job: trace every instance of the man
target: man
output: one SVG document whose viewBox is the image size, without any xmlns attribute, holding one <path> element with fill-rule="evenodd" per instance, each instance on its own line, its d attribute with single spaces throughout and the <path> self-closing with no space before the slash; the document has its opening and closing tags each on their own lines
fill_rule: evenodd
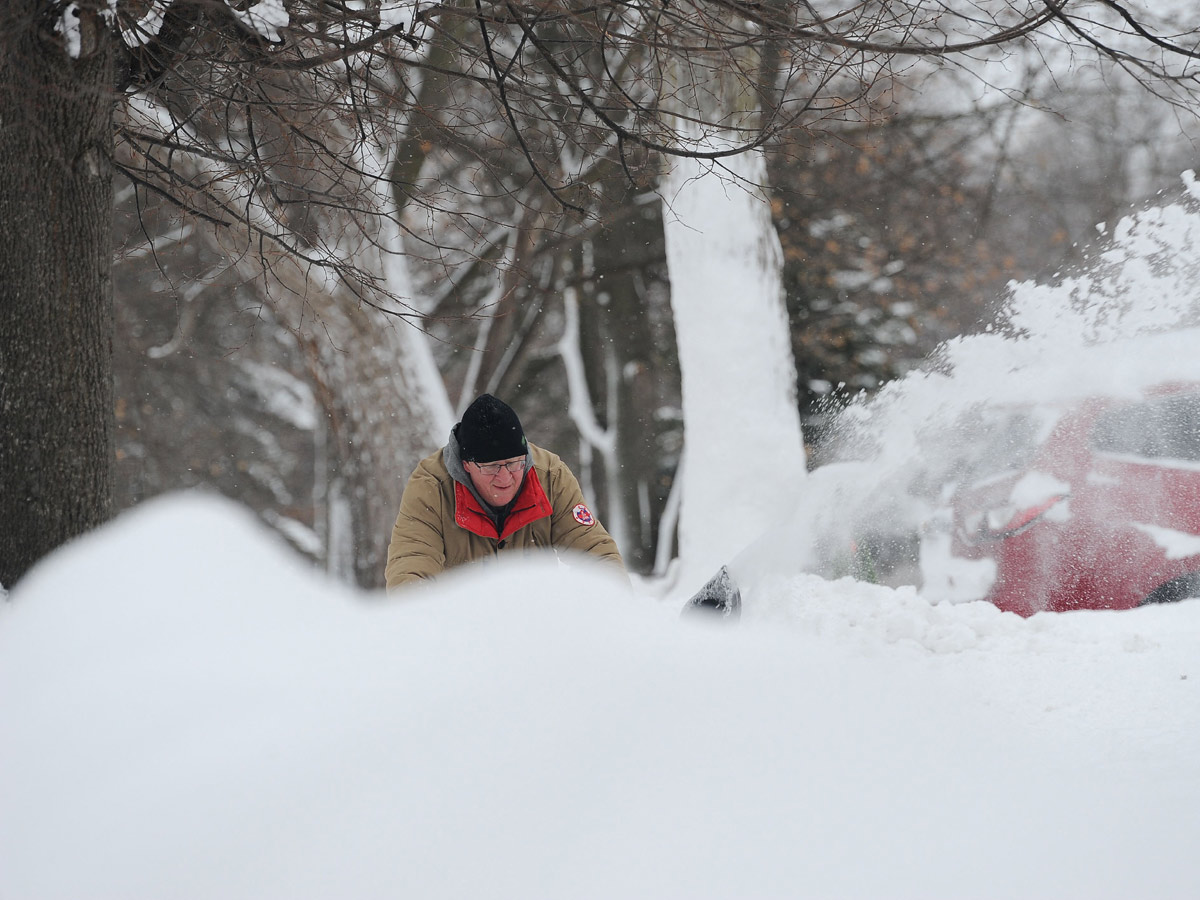
<svg viewBox="0 0 1200 900">
<path fill-rule="evenodd" d="M 406 485 L 388 551 L 385 575 L 388 591 L 412 582 L 432 578 L 448 568 L 495 557 L 504 552 L 553 548 L 588 554 L 606 562 L 624 574 L 624 565 L 614 541 L 587 506 L 576 478 L 557 455 L 528 443 L 516 413 L 499 399 L 485 393 L 473 401 L 451 433 L 446 446 L 420 462 Z"/>
</svg>

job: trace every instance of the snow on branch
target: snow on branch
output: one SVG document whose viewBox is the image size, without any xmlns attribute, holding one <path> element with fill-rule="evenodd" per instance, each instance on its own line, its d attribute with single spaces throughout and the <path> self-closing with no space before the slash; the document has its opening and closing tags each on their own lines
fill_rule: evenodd
<svg viewBox="0 0 1200 900">
<path fill-rule="evenodd" d="M 225 1 L 237 20 L 273 44 L 281 41 L 280 29 L 288 27 L 290 21 L 289 15 L 281 0 L 262 0 L 244 11 L 237 8 L 230 0 Z"/>
<path fill-rule="evenodd" d="M 562 359 L 566 370 L 569 399 L 568 411 L 572 421 L 583 438 L 607 456 L 615 451 L 615 429 L 604 429 L 596 419 L 589 394 L 580 340 L 580 325 L 577 288 L 569 287 L 564 290 L 564 305 L 565 317 L 563 333 L 556 348 Z"/>
<path fill-rule="evenodd" d="M 122 24 L 121 29 L 122 40 L 126 46 L 131 48 L 144 46 L 157 37 L 161 30 L 168 10 L 173 4 L 175 0 L 154 0 L 144 14 L 135 22 L 131 24 Z"/>
<path fill-rule="evenodd" d="M 277 44 L 282 41 L 281 31 L 290 25 L 290 16 L 282 0 L 260 0 L 244 9 L 234 0 L 224 0 L 225 7 L 241 25 L 271 43 Z M 118 30 L 122 41 L 129 48 L 145 47 L 159 37 L 168 13 L 177 0 L 153 0 L 135 15 L 125 14 Z M 62 36 L 65 52 L 73 59 L 79 59 L 84 51 L 84 10 L 77 1 L 63 6 L 55 24 L 55 31 Z M 103 28 L 112 27 L 118 19 L 118 0 L 109 0 L 99 10 L 88 10 L 98 16 Z"/>
<path fill-rule="evenodd" d="M 171 169 L 171 187 L 181 193 L 178 197 L 127 165 L 119 168 L 133 183 L 166 197 L 189 213 L 206 219 L 219 227 L 242 227 L 248 236 L 248 247 L 258 245 L 256 256 L 264 270 L 285 281 L 273 264 L 272 256 L 293 261 L 301 283 L 291 288 L 303 296 L 307 286 L 329 295 L 341 284 L 358 300 L 390 316 L 417 320 L 421 311 L 390 293 L 378 275 L 357 260 L 355 250 L 324 239 L 307 240 L 290 229 L 285 210 L 277 209 L 270 193 L 253 171 L 244 171 L 230 163 L 237 158 L 237 147 L 227 146 L 221 151 L 196 152 L 207 146 L 205 139 L 187 123 L 174 119 L 164 107 L 141 95 L 129 99 L 129 110 L 141 117 L 148 127 L 159 134 L 172 134 L 176 145 L 190 148 L 189 158 L 199 171 L 191 179 L 178 167 Z M 367 202 L 358 212 L 369 221 L 389 216 L 386 211 Z M 372 174 L 358 169 L 358 173 L 369 182 Z M 199 193 L 199 198 L 188 198 L 190 190 Z M 147 163 L 162 165 L 146 156 Z M 387 302 L 375 298 L 381 293 Z M 362 159 L 361 153 L 349 155 Z"/>
</svg>

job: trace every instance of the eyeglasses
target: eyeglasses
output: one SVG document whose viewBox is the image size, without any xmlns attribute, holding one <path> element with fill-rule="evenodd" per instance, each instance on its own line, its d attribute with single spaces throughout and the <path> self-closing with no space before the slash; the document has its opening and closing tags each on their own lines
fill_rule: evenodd
<svg viewBox="0 0 1200 900">
<path fill-rule="evenodd" d="M 525 458 L 505 462 L 483 464 L 475 463 L 476 468 L 484 475 L 490 478 L 496 477 L 502 469 L 507 471 L 512 474 L 518 474 L 524 470 L 526 462 Z"/>
</svg>

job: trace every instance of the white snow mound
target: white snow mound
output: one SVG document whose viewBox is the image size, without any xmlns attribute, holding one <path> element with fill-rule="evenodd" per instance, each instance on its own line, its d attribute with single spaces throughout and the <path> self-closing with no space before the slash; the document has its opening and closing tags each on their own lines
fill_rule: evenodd
<svg viewBox="0 0 1200 900">
<path fill-rule="evenodd" d="M 628 593 L 586 566 L 531 561 L 462 575 L 403 599 L 349 592 L 312 572 L 241 509 L 211 497 L 183 496 L 149 503 L 52 556 L 16 587 L 0 618 L 0 896 L 23 898 L 603 897 L 1194 897 L 1200 895 L 1194 848 L 1200 838 L 1200 670 L 1200 602 L 1124 613 L 1015 618 L 979 604 L 932 606 L 913 592 L 805 577 L 778 581 L 739 625 L 689 626 L 671 608 Z"/>
</svg>

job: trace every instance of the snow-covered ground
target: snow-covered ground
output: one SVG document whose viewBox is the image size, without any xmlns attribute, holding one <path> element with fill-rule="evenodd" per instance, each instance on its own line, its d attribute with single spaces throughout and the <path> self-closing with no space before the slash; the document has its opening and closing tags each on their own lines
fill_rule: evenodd
<svg viewBox="0 0 1200 900">
<path fill-rule="evenodd" d="M 532 898 L 879 897 L 946 898 L 1200 898 L 1200 599 L 1128 611 L 1040 614 L 1024 620 L 981 602 L 931 603 L 928 592 L 806 575 L 821 540 L 846 543 L 865 518 L 910 527 L 968 447 L 964 424 L 983 406 L 1071 391 L 1137 390 L 1167 372 L 1200 380 L 1194 341 L 1177 329 L 1199 321 L 1200 190 L 1185 176 L 1192 199 L 1122 221 L 1090 271 L 1052 286 L 1018 285 L 999 327 L 946 347 L 935 370 L 914 374 L 847 414 L 844 438 L 856 455 L 807 479 L 790 520 L 729 561 L 747 599 L 741 621 L 680 619 L 680 596 L 664 601 L 649 585 L 629 591 L 582 564 L 526 561 L 459 573 L 397 599 L 354 592 L 314 572 L 237 505 L 199 494 L 152 501 L 45 559 L 0 606 L 0 898 Z M 1147 355 L 1139 335 L 1166 342 Z"/>
<path fill-rule="evenodd" d="M 770 584 L 771 601 L 736 623 L 681 621 L 677 605 L 623 591 L 592 570 L 526 562 L 469 574 L 401 600 L 354 593 L 315 574 L 241 509 L 224 500 L 189 494 L 150 503 L 55 554 L 20 583 L 0 616 L 0 898 L 635 897 L 1200 897 L 1200 773 L 1200 600 L 1127 612 L 1014 617 L 982 603 L 931 606 L 914 591 L 798 574 Z"/>
</svg>

